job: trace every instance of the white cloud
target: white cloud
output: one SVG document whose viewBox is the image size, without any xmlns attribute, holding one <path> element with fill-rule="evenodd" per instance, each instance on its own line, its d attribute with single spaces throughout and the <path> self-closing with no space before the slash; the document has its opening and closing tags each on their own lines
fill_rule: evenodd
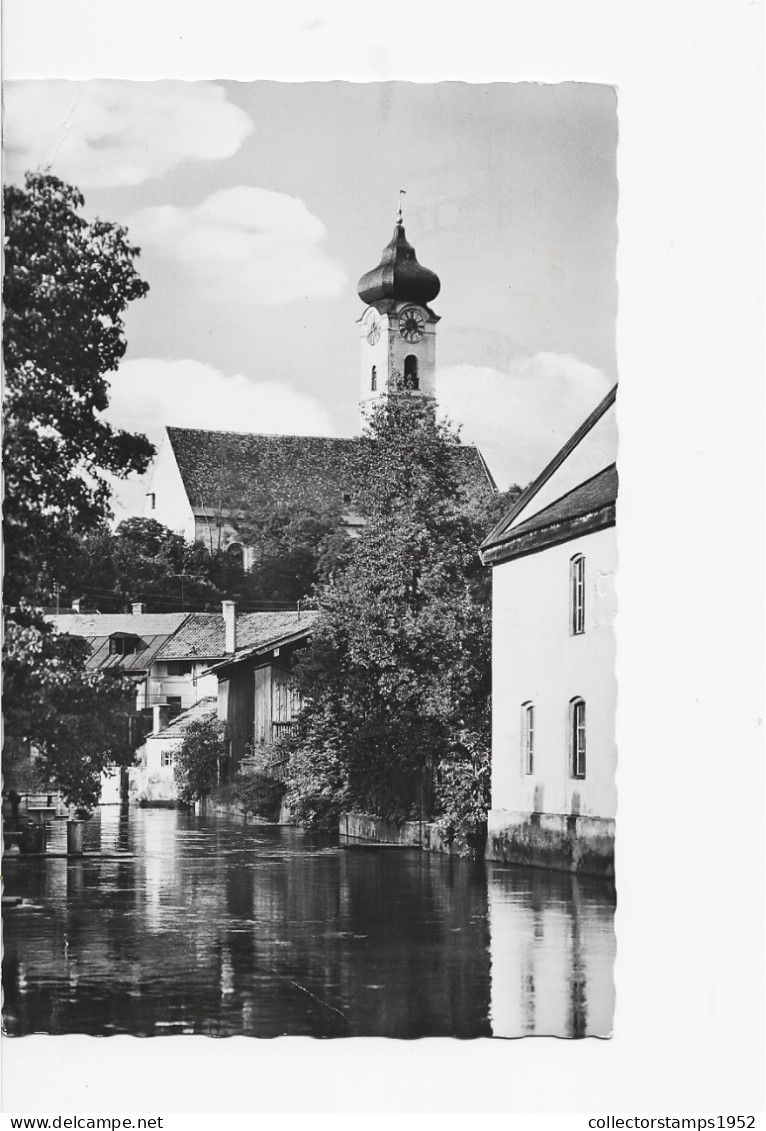
<svg viewBox="0 0 766 1131">
<path fill-rule="evenodd" d="M 215 83 L 170 81 L 136 82 L 117 80 L 92 80 L 84 82 L 37 80 L 4 83 L 4 146 L 7 164 L 6 179 L 18 181 L 27 169 L 50 165 L 52 172 L 82 188 L 137 185 L 165 173 L 187 160 L 213 160 L 231 157 L 254 128 L 248 114 L 227 101 L 224 89 Z"/>
<path fill-rule="evenodd" d="M 110 404 L 105 416 L 114 426 L 147 435 L 156 446 L 161 442 L 164 425 L 215 430 L 298 435 L 334 435 L 331 417 L 315 398 L 276 382 L 251 380 L 241 374 L 229 376 L 214 368 L 191 359 L 179 360 L 142 358 L 124 362 L 111 380 Z M 115 512 L 118 519 L 142 511 L 145 487 L 143 480 L 135 478 L 126 482 L 115 482 Z"/>
<path fill-rule="evenodd" d="M 447 368 L 437 372 L 436 389 L 438 402 L 444 415 L 462 427 L 462 438 L 478 444 L 502 490 L 514 482 L 524 485 L 538 474 L 605 395 L 614 382 L 601 371 L 568 355 L 540 352 L 530 357 L 520 358 L 504 373 L 493 368 L 462 365 Z"/>
<path fill-rule="evenodd" d="M 131 236 L 142 248 L 175 262 L 188 273 L 197 291 L 217 302 L 274 305 L 305 299 L 328 298 L 338 294 L 347 280 L 341 264 L 327 256 L 320 246 L 327 233 L 323 225 L 298 198 L 256 187 L 239 186 L 215 192 L 192 209 L 169 206 L 142 209 L 127 220 Z"/>
</svg>

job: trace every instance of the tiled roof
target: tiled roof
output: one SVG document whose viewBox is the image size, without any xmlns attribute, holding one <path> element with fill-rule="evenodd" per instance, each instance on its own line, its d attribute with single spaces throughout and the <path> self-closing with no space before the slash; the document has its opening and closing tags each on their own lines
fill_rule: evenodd
<svg viewBox="0 0 766 1131">
<path fill-rule="evenodd" d="M 485 542 L 481 551 L 484 564 L 497 563 L 529 554 L 583 535 L 597 532 L 615 525 L 615 509 L 618 487 L 618 477 L 615 465 L 611 465 L 526 520 L 513 527 L 493 543 Z"/>
<path fill-rule="evenodd" d="M 211 667 L 210 671 L 220 674 L 249 660 L 253 660 L 268 654 L 272 649 L 281 648 L 288 648 L 293 645 L 301 645 L 309 641 L 312 629 L 320 614 L 313 612 L 311 621 L 306 620 L 292 630 L 262 639 L 252 646 L 242 649 Z"/>
<path fill-rule="evenodd" d="M 217 714 L 217 699 L 214 695 L 200 700 L 190 708 L 177 715 L 165 728 L 148 736 L 163 739 L 182 738 L 191 723 L 197 721 L 201 721 Z"/>
<path fill-rule="evenodd" d="M 225 655 L 225 630 L 223 614 L 214 613 L 190 613 L 186 621 L 176 634 L 164 644 L 158 654 L 158 659 L 192 659 L 196 657 L 207 659 L 222 659 Z M 236 619 L 237 639 L 237 651 L 258 646 L 280 636 L 292 633 L 314 623 L 318 615 L 315 611 L 288 612 L 259 612 L 238 614 Z"/>
<path fill-rule="evenodd" d="M 174 633 L 189 614 L 184 612 L 168 613 L 142 613 L 138 614 L 118 613 L 69 613 L 46 615 L 46 620 L 54 625 L 58 631 L 87 638 L 115 633 L 134 633 L 141 636 L 164 634 L 168 635 Z"/>
<path fill-rule="evenodd" d="M 512 528 L 509 533 L 511 538 L 523 535 L 532 531 L 549 527 L 567 520 L 585 516 L 616 502 L 618 487 L 617 467 L 613 464 L 527 520 Z"/>
<path fill-rule="evenodd" d="M 353 464 L 361 448 L 359 439 L 268 435 L 167 427 L 168 435 L 191 507 L 198 512 L 235 512 L 242 508 L 259 511 L 265 506 L 287 507 L 296 503 L 323 508 L 330 501 L 342 507 L 344 494 L 352 490 Z M 478 449 L 462 444 L 455 451 L 467 481 L 485 489 L 494 489 L 494 484 Z"/>
<path fill-rule="evenodd" d="M 91 653 L 85 666 L 92 670 L 117 670 L 136 673 L 148 670 L 164 644 L 190 614 L 184 612 L 160 614 L 110 614 L 72 613 L 46 616 L 46 620 L 62 633 L 83 637 L 91 645 Z M 140 641 L 139 651 L 125 655 L 110 653 L 110 637 L 116 634 L 137 636 Z"/>
</svg>

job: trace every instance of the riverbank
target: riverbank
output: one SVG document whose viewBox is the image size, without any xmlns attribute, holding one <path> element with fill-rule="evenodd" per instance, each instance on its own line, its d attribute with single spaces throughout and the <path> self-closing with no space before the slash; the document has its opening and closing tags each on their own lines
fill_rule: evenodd
<svg viewBox="0 0 766 1131">
<path fill-rule="evenodd" d="M 478 854 L 462 837 L 450 837 L 444 829 L 435 822 L 407 821 L 402 823 L 391 822 L 370 814 L 349 812 L 340 814 L 339 831 L 341 843 L 348 842 L 394 844 L 419 848 L 425 851 L 469 858 Z"/>
</svg>

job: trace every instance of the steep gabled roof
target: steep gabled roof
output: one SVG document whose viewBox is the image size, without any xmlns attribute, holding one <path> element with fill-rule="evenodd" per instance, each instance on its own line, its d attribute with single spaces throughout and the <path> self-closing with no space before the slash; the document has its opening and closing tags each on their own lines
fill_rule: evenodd
<svg viewBox="0 0 766 1131">
<path fill-rule="evenodd" d="M 190 505 L 195 512 L 210 516 L 234 514 L 242 508 L 255 513 L 275 506 L 280 509 L 297 503 L 322 510 L 330 503 L 342 510 L 349 505 L 343 497 L 353 490 L 353 467 L 362 446 L 359 438 L 340 438 L 267 435 L 167 427 L 168 436 Z M 495 493 L 495 484 L 478 450 L 474 446 L 460 445 L 455 447 L 455 456 L 467 487 Z"/>
<path fill-rule="evenodd" d="M 266 504 L 289 504 L 299 500 L 309 506 L 334 501 L 341 507 L 344 492 L 349 490 L 348 460 L 353 457 L 356 440 L 318 437 L 265 435 L 168 427 L 167 432 L 192 509 L 224 513 Z"/>
<path fill-rule="evenodd" d="M 188 615 L 186 621 L 176 634 L 166 641 L 156 657 L 161 660 L 198 658 L 212 661 L 226 657 L 224 615 L 215 613 L 194 613 Z M 248 649 L 279 636 L 292 632 L 314 623 L 318 615 L 315 611 L 258 612 L 238 614 L 236 619 L 237 641 L 237 653 L 244 649 Z"/>
<path fill-rule="evenodd" d="M 69 613 L 46 616 L 46 620 L 60 632 L 85 638 L 92 648 L 85 666 L 92 670 L 105 670 L 112 669 L 136 674 L 148 670 L 162 647 L 188 617 L 188 612 L 156 614 L 121 614 Z M 126 655 L 110 652 L 110 639 L 115 636 L 136 636 L 139 641 L 138 651 Z"/>
<path fill-rule="evenodd" d="M 549 545 L 568 540 L 583 533 L 590 533 L 614 524 L 618 482 L 616 466 L 597 450 L 594 457 L 598 470 L 565 491 L 558 497 L 550 498 L 551 486 L 559 484 L 563 477 L 555 478 L 588 439 L 615 403 L 616 384 L 540 474 L 520 496 L 487 537 L 479 550 L 484 564 L 496 563 L 543 549 Z M 575 461 L 575 471 L 580 466 Z"/>
</svg>

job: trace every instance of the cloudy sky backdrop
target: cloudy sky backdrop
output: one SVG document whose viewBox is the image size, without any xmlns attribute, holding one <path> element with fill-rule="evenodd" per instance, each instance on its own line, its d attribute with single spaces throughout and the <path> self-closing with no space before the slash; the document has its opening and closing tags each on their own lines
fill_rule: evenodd
<svg viewBox="0 0 766 1131">
<path fill-rule="evenodd" d="M 126 224 L 142 252 L 138 267 L 152 290 L 126 314 L 128 353 L 114 381 L 110 418 L 159 442 L 163 425 L 306 434 L 353 435 L 358 429 L 358 278 L 377 263 L 394 227 L 400 187 L 406 189 L 403 219 L 420 261 L 440 274 L 437 394 L 443 409 L 483 451 L 501 486 L 529 481 L 617 379 L 615 352 L 616 278 L 616 96 L 611 87 L 590 84 L 342 83 L 91 81 L 11 82 L 5 88 L 6 179 L 19 182 L 26 170 L 44 165 L 85 192 L 87 214 Z M 142 505 L 142 486 L 119 489 L 123 507 Z"/>
</svg>

